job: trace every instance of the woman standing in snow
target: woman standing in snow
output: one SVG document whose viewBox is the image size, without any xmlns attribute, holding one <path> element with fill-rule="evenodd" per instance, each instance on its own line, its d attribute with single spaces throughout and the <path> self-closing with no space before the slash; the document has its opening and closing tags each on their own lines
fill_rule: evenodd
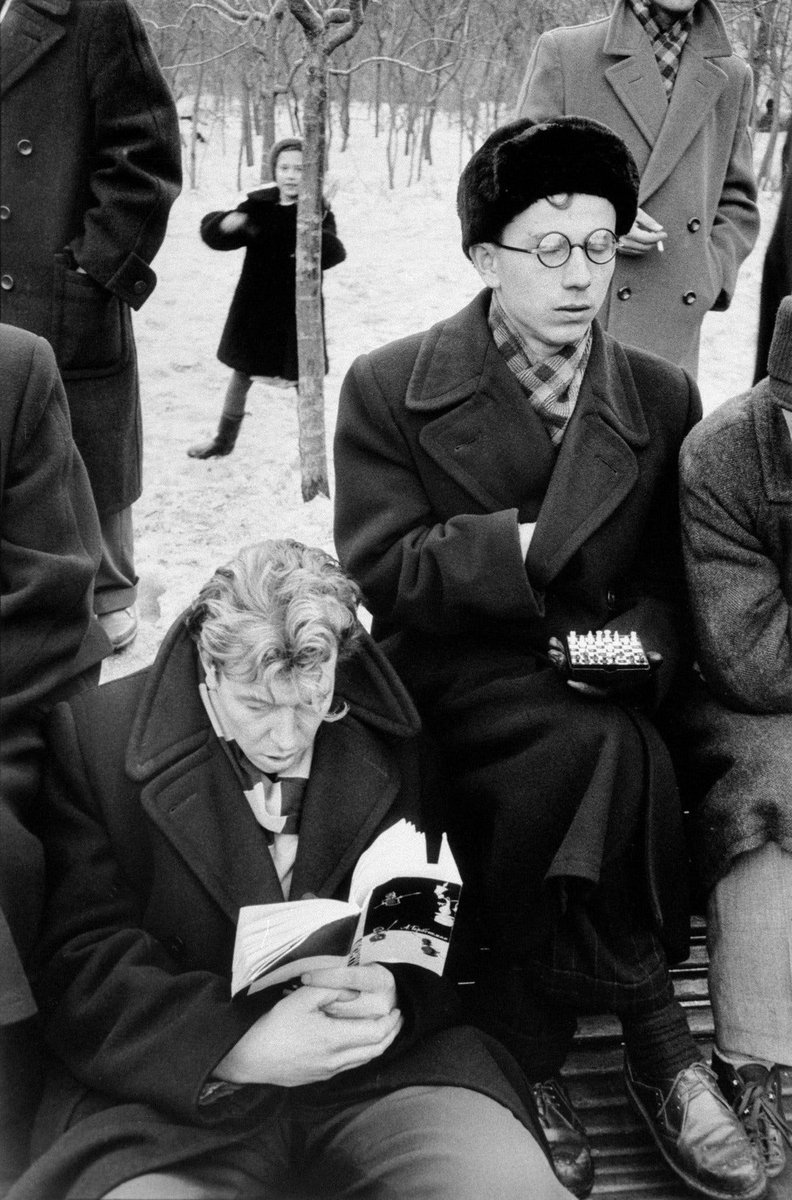
<svg viewBox="0 0 792 1200">
<path fill-rule="evenodd" d="M 276 143 L 269 154 L 275 183 L 255 190 L 232 212 L 210 212 L 201 222 L 201 237 L 211 249 L 230 250 L 246 247 L 245 259 L 216 356 L 232 371 L 217 432 L 209 442 L 190 447 L 188 456 L 203 459 L 230 454 L 236 442 L 253 376 L 261 377 L 278 387 L 296 382 L 298 377 L 295 272 L 297 201 L 302 170 L 302 140 L 289 137 Z M 321 266 L 324 271 L 346 259 L 346 251 L 336 233 L 335 219 L 328 204 L 323 207 Z"/>
</svg>

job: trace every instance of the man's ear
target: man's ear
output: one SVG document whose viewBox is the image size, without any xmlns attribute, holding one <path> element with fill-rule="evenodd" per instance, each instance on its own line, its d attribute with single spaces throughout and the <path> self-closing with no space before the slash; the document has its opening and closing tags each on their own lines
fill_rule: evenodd
<svg viewBox="0 0 792 1200">
<path fill-rule="evenodd" d="M 493 243 L 486 242 L 472 245 L 468 251 L 472 262 L 483 282 L 489 287 L 494 289 L 500 286 L 499 273 L 497 267 L 496 248 Z"/>
<path fill-rule="evenodd" d="M 209 690 L 213 689 L 217 687 L 217 675 L 215 666 L 199 648 L 199 655 L 204 669 L 206 685 Z"/>
</svg>

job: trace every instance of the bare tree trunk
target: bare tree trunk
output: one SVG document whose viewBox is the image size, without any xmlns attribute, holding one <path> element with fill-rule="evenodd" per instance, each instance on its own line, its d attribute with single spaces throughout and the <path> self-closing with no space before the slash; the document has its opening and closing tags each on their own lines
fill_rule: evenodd
<svg viewBox="0 0 792 1200">
<path fill-rule="evenodd" d="M 245 154 L 245 161 L 248 168 L 254 165 L 254 156 L 252 138 L 251 113 L 251 88 L 247 78 L 244 74 L 241 81 L 242 127 L 242 138 Z"/>
<path fill-rule="evenodd" d="M 189 160 L 190 164 L 190 186 L 194 191 L 197 186 L 197 151 L 199 128 L 200 107 L 201 103 L 204 73 L 203 61 L 198 70 L 194 100 L 191 127 Z M 203 59 L 204 38 L 202 33 L 200 42 L 201 52 L 201 59 Z"/>
<path fill-rule="evenodd" d="M 306 84 L 303 117 L 303 175 L 298 207 L 297 228 L 296 305 L 299 373 L 297 410 L 298 414 L 302 498 L 306 503 L 319 494 L 329 496 L 326 451 L 323 386 L 325 363 L 321 290 L 321 253 L 322 185 L 326 138 L 325 116 L 327 100 L 327 59 L 324 44 L 325 34 L 323 30 L 306 36 L 308 51 L 305 62 Z"/>
</svg>

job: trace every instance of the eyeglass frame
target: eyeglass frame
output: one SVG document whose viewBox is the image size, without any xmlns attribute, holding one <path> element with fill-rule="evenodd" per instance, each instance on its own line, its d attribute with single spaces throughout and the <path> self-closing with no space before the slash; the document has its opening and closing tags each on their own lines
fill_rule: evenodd
<svg viewBox="0 0 792 1200">
<path fill-rule="evenodd" d="M 587 259 L 595 265 L 608 265 L 615 257 L 622 241 L 613 231 L 603 227 L 590 232 L 583 243 L 572 243 L 566 234 L 559 231 L 549 231 L 541 236 L 536 246 L 532 248 L 517 247 L 495 240 L 491 243 L 504 249 L 531 255 L 536 255 L 542 265 L 549 269 L 558 269 L 564 266 L 570 259 L 574 248 L 582 248 Z M 540 247 L 542 242 L 547 238 L 553 236 L 562 238 L 567 242 L 568 252 L 563 261 L 555 264 L 548 264 L 542 260 Z M 593 236 L 599 233 L 609 233 L 613 239 L 613 252 L 609 258 L 599 262 L 589 256 L 588 243 Z"/>
</svg>

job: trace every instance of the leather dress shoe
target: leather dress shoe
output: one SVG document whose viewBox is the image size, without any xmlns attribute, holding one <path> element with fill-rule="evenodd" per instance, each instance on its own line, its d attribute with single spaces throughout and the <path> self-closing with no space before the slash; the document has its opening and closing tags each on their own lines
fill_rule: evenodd
<svg viewBox="0 0 792 1200">
<path fill-rule="evenodd" d="M 785 1119 L 782 1107 L 780 1070 L 777 1065 L 769 1068 L 759 1063 L 749 1063 L 737 1068 L 723 1058 L 713 1049 L 712 1068 L 721 1091 L 744 1127 L 749 1138 L 762 1157 L 768 1178 L 774 1178 L 783 1172 L 787 1157 L 785 1142 L 792 1148 L 792 1127 Z"/>
<path fill-rule="evenodd" d="M 138 620 L 136 608 L 133 606 L 98 615 L 97 619 L 110 641 L 114 652 L 119 652 L 128 646 L 135 638 L 138 628 Z"/>
<path fill-rule="evenodd" d="M 714 1073 L 701 1061 L 681 1070 L 674 1078 L 648 1082 L 639 1080 L 625 1058 L 625 1081 L 627 1093 L 646 1124 L 668 1165 L 690 1188 L 714 1200 L 757 1200 L 766 1192 L 767 1178 L 761 1158 L 745 1132 L 740 1122 L 719 1091 Z"/>
<path fill-rule="evenodd" d="M 581 1200 L 590 1194 L 594 1181 L 594 1168 L 590 1145 L 583 1125 L 573 1107 L 567 1092 L 558 1078 L 552 1078 L 545 1081 L 531 1085 L 531 1091 L 536 1107 L 539 1121 L 547 1141 L 555 1174 L 564 1187 Z"/>
</svg>

